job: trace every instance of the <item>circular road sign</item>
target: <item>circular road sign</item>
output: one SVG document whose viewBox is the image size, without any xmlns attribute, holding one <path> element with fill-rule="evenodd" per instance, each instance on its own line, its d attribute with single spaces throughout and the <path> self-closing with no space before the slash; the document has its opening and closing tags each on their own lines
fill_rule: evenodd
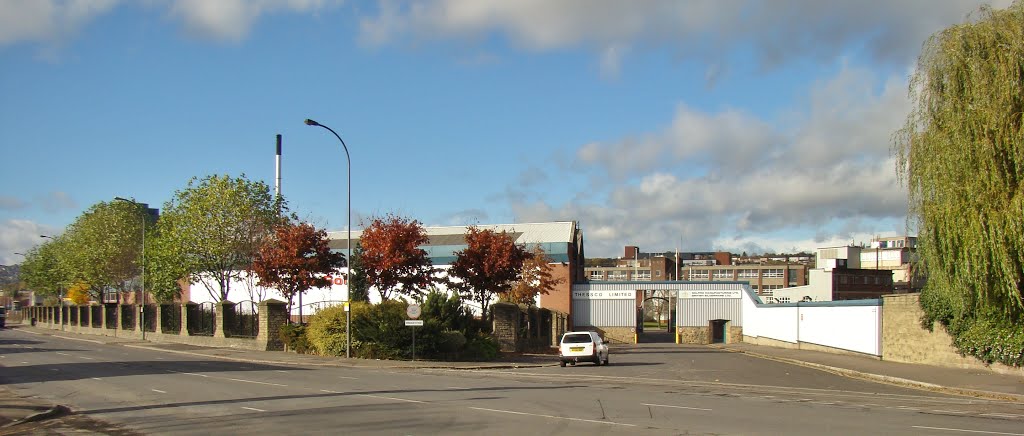
<svg viewBox="0 0 1024 436">
<path fill-rule="evenodd" d="M 421 309 L 420 305 L 416 304 L 410 304 L 407 308 L 407 314 L 409 318 L 413 319 L 417 319 L 421 314 Z"/>
</svg>

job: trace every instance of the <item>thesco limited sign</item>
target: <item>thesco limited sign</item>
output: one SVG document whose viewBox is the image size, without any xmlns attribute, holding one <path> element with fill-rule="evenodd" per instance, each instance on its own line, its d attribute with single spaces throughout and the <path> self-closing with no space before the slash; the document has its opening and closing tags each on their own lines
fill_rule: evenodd
<svg viewBox="0 0 1024 436">
<path fill-rule="evenodd" d="M 591 300 L 598 299 L 635 299 L 635 291 L 631 290 L 626 291 L 572 291 L 572 299 L 587 299 Z"/>
</svg>

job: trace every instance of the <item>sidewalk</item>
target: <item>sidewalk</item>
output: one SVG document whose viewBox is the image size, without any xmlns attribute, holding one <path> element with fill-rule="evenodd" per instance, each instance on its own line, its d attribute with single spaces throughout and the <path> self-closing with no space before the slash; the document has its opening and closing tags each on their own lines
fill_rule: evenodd
<svg viewBox="0 0 1024 436">
<path fill-rule="evenodd" d="M 754 356 L 818 369 L 850 377 L 940 392 L 1024 403 L 1024 377 L 1000 374 L 990 371 L 974 369 L 963 369 L 885 361 L 865 356 L 842 355 L 823 352 L 782 348 L 741 343 L 715 346 L 722 349 Z"/>
</svg>

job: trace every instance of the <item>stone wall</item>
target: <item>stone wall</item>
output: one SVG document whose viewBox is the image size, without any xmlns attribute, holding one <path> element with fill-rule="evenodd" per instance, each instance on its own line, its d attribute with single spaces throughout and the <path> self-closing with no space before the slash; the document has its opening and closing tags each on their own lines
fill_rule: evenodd
<svg viewBox="0 0 1024 436">
<path fill-rule="evenodd" d="M 612 344 L 635 344 L 637 341 L 635 330 L 631 327 L 605 327 L 579 326 L 573 330 L 580 331 L 596 331 L 606 342 L 610 342 Z"/>
<path fill-rule="evenodd" d="M 698 327 L 677 327 L 676 343 L 685 344 L 699 344 L 706 345 L 712 343 L 712 330 L 710 325 Z M 742 326 L 735 326 L 728 322 L 725 340 L 726 343 L 736 343 L 744 341 L 743 331 Z"/>
<path fill-rule="evenodd" d="M 163 333 L 161 326 L 157 325 L 155 331 L 145 332 L 145 340 L 159 342 L 180 343 L 201 346 L 251 349 L 264 351 L 284 349 L 279 337 L 279 330 L 287 318 L 287 304 L 273 300 L 269 300 L 260 304 L 260 331 L 257 338 L 235 338 L 219 336 L 193 336 L 188 333 L 188 321 L 186 305 L 182 305 L 181 333 Z M 91 316 L 79 317 L 72 324 L 68 318 L 69 308 L 60 309 L 52 307 L 34 306 L 24 310 L 30 318 L 35 318 L 35 327 L 92 335 L 142 339 L 143 333 L 140 328 L 141 317 L 136 317 L 131 329 L 121 328 L 122 305 L 102 305 L 104 321 L 101 327 L 91 327 Z M 107 311 L 117 315 L 118 322 L 114 326 L 106 323 Z M 139 310 L 136 306 L 130 310 Z M 223 330 L 221 325 L 217 330 Z"/>
<path fill-rule="evenodd" d="M 920 325 L 924 313 L 919 304 L 919 294 L 883 295 L 882 332 L 882 360 L 950 367 L 991 370 L 1000 373 L 1024 376 L 1024 368 L 1014 368 L 999 364 L 987 365 L 976 358 L 961 356 L 954 346 L 951 337 L 940 324 L 936 323 L 930 331 Z"/>
<path fill-rule="evenodd" d="M 515 304 L 507 303 L 496 303 L 490 306 L 493 319 L 492 334 L 499 342 L 501 351 L 506 352 L 527 351 L 533 349 L 546 349 L 553 346 L 557 346 L 557 342 L 566 330 L 568 319 L 566 314 L 545 309 L 531 308 L 525 309 Z"/>
</svg>

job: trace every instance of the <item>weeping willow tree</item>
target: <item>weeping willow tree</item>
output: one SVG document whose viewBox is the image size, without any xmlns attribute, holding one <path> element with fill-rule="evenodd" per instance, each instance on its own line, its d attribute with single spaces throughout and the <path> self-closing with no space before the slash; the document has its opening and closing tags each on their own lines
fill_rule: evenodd
<svg viewBox="0 0 1024 436">
<path fill-rule="evenodd" d="M 982 9 L 968 22 L 950 27 L 932 36 L 925 44 L 910 82 L 910 97 L 914 104 L 903 127 L 893 136 L 901 182 L 908 187 L 910 203 L 909 225 L 919 230 L 919 254 L 928 279 L 921 296 L 927 327 L 937 321 L 945 325 L 962 353 L 1017 366 L 1024 365 L 1024 177 L 1024 2 L 1018 0 L 1005 10 Z"/>
</svg>

